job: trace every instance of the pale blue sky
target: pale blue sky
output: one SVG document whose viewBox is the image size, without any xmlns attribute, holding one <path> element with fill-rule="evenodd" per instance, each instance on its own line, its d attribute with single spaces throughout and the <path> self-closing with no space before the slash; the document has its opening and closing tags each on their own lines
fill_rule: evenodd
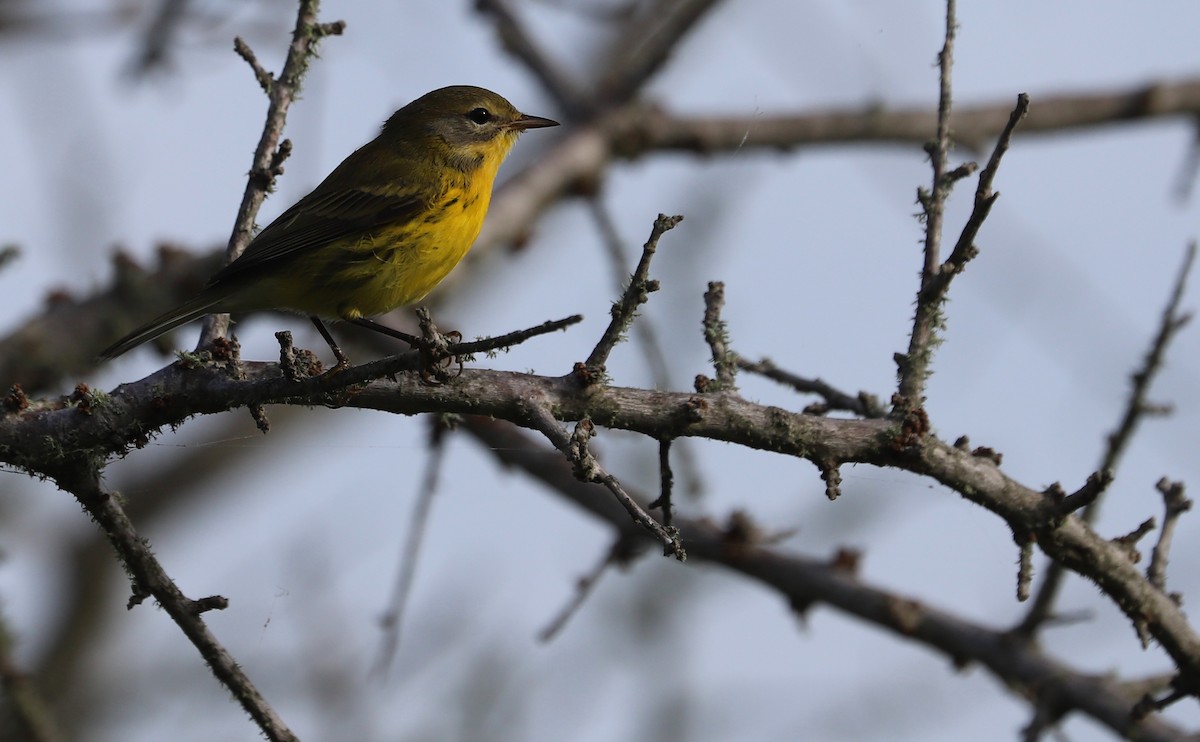
<svg viewBox="0 0 1200 742">
<path fill-rule="evenodd" d="M 691 720 L 680 739 L 1013 740 L 1030 711 L 979 670 L 957 674 L 945 659 L 821 608 L 801 627 L 778 596 L 713 568 L 685 569 L 648 557 L 629 574 L 613 574 L 554 644 L 534 640 L 608 543 L 608 533 L 461 439 L 452 439 L 393 683 L 381 687 L 366 678 L 425 454 L 423 421 L 343 410 L 274 412 L 276 432 L 218 439 L 214 421 L 196 420 L 108 469 L 115 487 L 200 445 L 255 449 L 245 465 L 210 486 L 185 510 L 146 534 L 187 593 L 228 595 L 232 608 L 209 616 L 214 629 L 302 738 L 334 738 L 307 701 L 317 656 L 351 677 L 363 705 L 350 707 L 363 739 L 416 739 L 456 712 L 443 706 L 464 678 L 497 663 L 495 728 L 529 739 L 611 740 L 646 731 L 627 709 L 663 702 Z M 939 434 L 1002 450 L 1006 472 L 1029 485 L 1077 487 L 1096 464 L 1200 212 L 1171 193 L 1195 133 L 1186 121 L 1161 121 L 1048 138 L 1017 137 L 995 184 L 1002 196 L 977 240 L 983 252 L 951 289 L 948 330 L 929 389 L 929 410 Z M 294 12 L 289 2 L 259 3 L 251 10 L 212 0 L 210 27 L 187 34 L 170 70 L 136 82 L 121 76 L 134 44 L 127 30 L 69 43 L 0 40 L 1 242 L 20 245 L 23 259 L 0 272 L 7 329 L 37 312 L 47 291 L 63 285 L 79 293 L 107 284 L 115 245 L 148 260 L 161 239 L 204 250 L 227 239 L 266 103 L 229 39 L 245 34 L 266 66 L 277 68 Z M 734 349 L 847 388 L 890 394 L 894 352 L 904 349 L 920 257 L 915 192 L 930 176 L 920 151 L 866 146 L 705 158 L 672 153 L 614 166 L 603 193 L 632 252 L 658 212 L 683 213 L 687 221 L 664 239 L 654 272 L 664 285 L 644 312 L 664 334 L 678 389 L 707 367 L 700 322 L 705 282 L 724 279 Z M 1014 600 L 1016 550 L 1001 520 L 924 480 L 859 466 L 843 470 L 844 496 L 831 505 L 813 466 L 704 441 L 698 444 L 708 498 L 686 509 L 719 517 L 743 507 L 769 527 L 799 529 L 785 548 L 822 557 L 843 544 L 864 549 L 863 579 L 989 624 L 1006 625 L 1024 612 Z M 825 106 L 934 104 L 943 8 L 940 3 L 741 1 L 716 9 L 647 91 L 666 107 L 699 114 L 818 110 Z M 265 223 L 315 184 L 401 104 L 434 87 L 465 82 L 496 89 L 530 114 L 560 115 L 466 2 L 372 3 L 326 2 L 323 16 L 347 20 L 346 36 L 327 40 L 287 128 L 296 150 L 260 222 Z M 1195 42 L 1200 4 L 1060 1 L 961 4 L 955 87 L 963 105 L 1075 90 L 1102 90 L 1200 74 Z M 520 255 L 492 254 L 455 285 L 438 322 L 471 336 L 499 333 L 580 311 L 587 322 L 479 365 L 561 375 L 586 354 L 602 329 L 615 289 L 586 207 L 571 201 L 550 212 Z M 163 702 L 163 666 L 187 692 L 152 719 L 135 707 L 97 721 L 96 738 L 256 738 L 165 615 L 146 607 L 112 617 L 122 628 L 107 671 L 148 701 Z M 1194 327 L 1181 336 L 1152 398 L 1177 405 L 1175 417 L 1149 422 L 1130 452 L 1098 527 L 1119 536 L 1162 510 L 1153 483 L 1162 475 L 1196 484 L 1200 337 Z M 22 506 L 1 529 L 0 596 L 32 657 L 51 604 L 44 584 L 61 553 L 37 537 L 53 528 L 91 528 L 66 494 L 6 473 L 5 494 Z M 1058 655 L 1090 671 L 1157 672 L 1168 668 L 1160 651 L 1141 651 L 1124 619 L 1081 580 L 1069 582 L 1061 607 L 1095 612 L 1091 623 L 1049 633 Z M 581 78 L 592 74 L 602 30 L 551 2 L 518 4 L 550 50 Z M 603 432 L 598 442 L 616 472 L 638 487 L 656 487 L 654 442 Z M 678 598 L 652 658 L 627 652 L 636 604 L 657 592 Z M 1179 526 L 1171 588 L 1195 596 L 1199 532 L 1193 515 Z M 274 357 L 274 331 L 286 325 L 315 348 L 304 321 L 270 317 L 240 326 L 246 357 Z M 103 388 L 144 375 L 164 361 L 146 349 L 100 368 L 91 382 Z M 635 346 L 621 347 L 610 365 L 617 384 L 648 383 Z M 798 409 L 808 403 L 757 379 L 740 379 L 745 396 Z M 532 132 L 519 143 L 509 175 L 560 134 Z M 951 235 L 969 210 L 972 183 L 961 186 L 948 212 Z M 1070 723 L 1072 740 L 1108 738 L 1089 723 Z M 1200 718 L 1187 703 L 1172 712 L 1194 726 Z"/>
</svg>

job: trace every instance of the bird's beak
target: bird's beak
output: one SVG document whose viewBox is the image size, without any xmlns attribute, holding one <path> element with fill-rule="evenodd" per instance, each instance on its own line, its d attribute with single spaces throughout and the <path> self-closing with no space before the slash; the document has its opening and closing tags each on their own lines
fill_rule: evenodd
<svg viewBox="0 0 1200 742">
<path fill-rule="evenodd" d="M 522 131 L 529 129 L 551 127 L 560 125 L 559 123 L 550 119 L 522 114 L 520 116 L 507 124 L 505 128 L 509 130 Z"/>
</svg>

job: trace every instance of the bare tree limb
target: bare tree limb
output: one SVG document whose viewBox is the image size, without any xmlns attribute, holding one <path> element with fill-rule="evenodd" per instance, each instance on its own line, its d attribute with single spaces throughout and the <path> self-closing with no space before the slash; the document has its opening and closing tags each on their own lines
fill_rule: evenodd
<svg viewBox="0 0 1200 742">
<path fill-rule="evenodd" d="M 1106 486 L 1111 481 L 1134 434 L 1150 408 L 1147 401 L 1150 386 L 1164 365 L 1167 350 L 1177 333 L 1185 327 L 1193 314 L 1181 311 L 1181 304 L 1198 249 L 1193 241 L 1186 249 L 1184 259 L 1176 274 L 1174 285 L 1162 313 L 1156 334 L 1152 340 L 1141 365 L 1131 376 L 1132 384 L 1128 398 L 1116 427 L 1108 436 L 1098 469 Z M 1065 573 L 1062 565 L 1052 561 L 1047 567 L 1029 610 L 1015 630 L 1031 637 L 1052 615 Z M 1098 514 L 1098 499 L 1103 490 L 1101 486 L 1081 514 L 1085 523 L 1093 523 Z"/>
<path fill-rule="evenodd" d="M 311 405 L 333 403 L 405 414 L 432 411 L 488 415 L 530 426 L 531 401 L 560 420 L 591 419 L 595 424 L 637 432 L 659 440 L 665 437 L 698 436 L 820 462 L 863 463 L 896 468 L 930 477 L 1002 517 L 1013 531 L 1031 533 L 1047 555 L 1092 580 L 1130 617 L 1147 617 L 1150 632 L 1187 677 L 1200 677 L 1200 638 L 1171 597 L 1153 588 L 1121 548 L 1096 534 L 1077 518 L 1061 515 L 1057 501 L 1004 475 L 991 458 L 979 456 L 886 420 L 840 420 L 793 413 L 749 402 L 733 394 L 699 395 L 580 384 L 574 375 L 555 378 L 468 368 L 450 384 L 429 386 L 407 371 L 419 368 L 419 358 L 412 352 L 345 370 L 335 384 L 319 378 L 288 381 L 276 364 L 242 362 L 238 379 L 215 367 L 176 363 L 138 382 L 120 386 L 81 414 L 77 406 L 49 400 L 33 400 L 23 413 L 0 416 L 0 459 L 11 466 L 52 475 L 61 465 L 62 447 L 54 443 L 68 434 L 75 450 L 100 460 L 126 451 L 163 426 L 181 424 L 190 417 L 254 403 Z M 563 431 L 555 441 L 568 446 L 570 436 Z M 396 381 L 381 381 L 391 373 Z"/>
<path fill-rule="evenodd" d="M 145 539 L 138 534 L 119 503 L 117 494 L 107 491 L 100 485 L 98 472 L 86 458 L 71 456 L 59 461 L 56 469 L 45 472 L 64 489 L 72 493 L 106 534 L 130 576 L 133 589 L 130 607 L 151 596 L 192 642 L 219 681 L 225 686 L 258 726 L 263 735 L 274 742 L 293 742 L 297 739 L 258 691 L 239 665 L 210 632 L 202 618 L 202 613 L 213 608 L 224 608 L 225 600 L 217 595 L 193 601 L 184 595 L 152 553 Z"/>
<path fill-rule="evenodd" d="M 815 605 L 826 605 L 895 633 L 899 637 L 943 653 L 959 667 L 975 662 L 987 668 L 1003 686 L 1029 700 L 1035 707 L 1053 711 L 1045 726 L 1051 726 L 1073 711 L 1086 714 L 1125 738 L 1174 742 L 1186 737 L 1183 731 L 1156 717 L 1133 719 L 1129 712 L 1134 701 L 1147 690 L 1141 685 L 1125 684 L 1107 674 L 1089 675 L 1051 658 L 1037 646 L 1011 639 L 1003 629 L 985 627 L 907 597 L 870 585 L 842 557 L 824 562 L 761 545 L 736 542 L 709 521 L 684 518 L 678 522 L 693 558 L 711 562 L 756 579 L 785 597 L 798 610 Z M 631 531 L 628 517 L 609 500 L 595 498 L 588 487 L 575 480 L 564 461 L 546 456 L 544 447 L 517 428 L 491 419 L 471 416 L 464 419 L 463 430 L 480 441 L 483 447 L 505 465 L 516 467 L 546 485 L 554 493 L 613 526 L 619 532 L 647 539 L 641 531 Z M 1161 688 L 1161 678 L 1148 687 Z"/>
</svg>

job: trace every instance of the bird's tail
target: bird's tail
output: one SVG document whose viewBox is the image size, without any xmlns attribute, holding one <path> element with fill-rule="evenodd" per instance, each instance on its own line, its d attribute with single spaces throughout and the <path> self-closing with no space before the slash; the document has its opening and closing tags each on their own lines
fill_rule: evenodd
<svg viewBox="0 0 1200 742">
<path fill-rule="evenodd" d="M 99 357 L 105 360 L 117 357 L 142 344 L 152 340 L 174 329 L 215 311 L 220 311 L 217 306 L 226 296 L 221 292 L 205 291 L 186 303 L 150 321 L 114 343 L 102 351 Z"/>
</svg>

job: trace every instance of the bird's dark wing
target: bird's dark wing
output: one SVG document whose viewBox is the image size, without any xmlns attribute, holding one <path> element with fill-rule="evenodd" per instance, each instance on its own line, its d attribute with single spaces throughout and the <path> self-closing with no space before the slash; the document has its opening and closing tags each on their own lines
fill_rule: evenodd
<svg viewBox="0 0 1200 742">
<path fill-rule="evenodd" d="M 384 226 L 404 223 L 427 208 L 426 201 L 397 183 L 371 187 L 329 188 L 327 181 L 282 214 L 256 236 L 241 256 L 217 273 L 210 281 L 210 286 L 228 279 L 241 278 L 279 260 L 327 245 L 345 237 L 368 234 Z"/>
</svg>

